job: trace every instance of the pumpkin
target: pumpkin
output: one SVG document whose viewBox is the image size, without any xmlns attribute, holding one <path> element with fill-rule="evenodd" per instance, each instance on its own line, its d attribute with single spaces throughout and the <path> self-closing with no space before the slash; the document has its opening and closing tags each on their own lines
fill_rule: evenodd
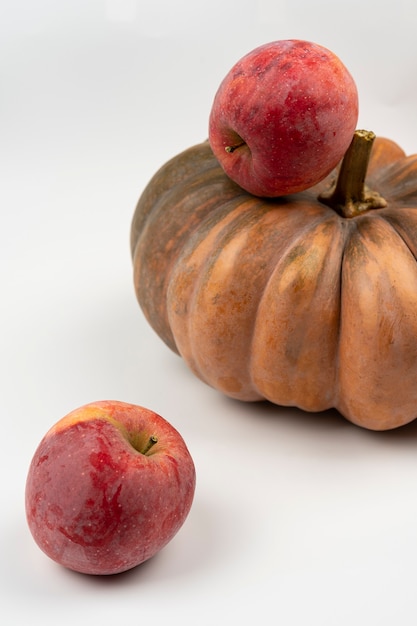
<svg viewBox="0 0 417 626">
<path fill-rule="evenodd" d="M 417 415 L 417 155 L 409 156 L 394 142 L 365 131 L 357 131 L 342 163 L 325 179 L 307 191 L 275 199 L 264 199 L 248 194 L 226 176 L 206 142 L 189 148 L 166 163 L 152 178 L 139 199 L 131 226 L 131 246 L 136 297 L 150 325 L 167 345 L 183 358 L 198 378 L 227 395 L 243 401 L 267 400 L 280 406 L 294 406 L 312 413 L 334 408 L 354 424 L 374 430 L 386 430 L 411 422 Z"/>
</svg>

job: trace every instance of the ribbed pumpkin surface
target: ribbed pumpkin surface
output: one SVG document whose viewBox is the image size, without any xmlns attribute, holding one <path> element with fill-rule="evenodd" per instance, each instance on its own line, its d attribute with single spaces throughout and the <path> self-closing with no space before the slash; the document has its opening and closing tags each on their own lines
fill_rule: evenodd
<svg viewBox="0 0 417 626">
<path fill-rule="evenodd" d="M 266 399 L 278 405 L 295 406 L 308 411 L 319 411 L 334 407 L 354 423 L 372 429 L 389 429 L 412 421 L 417 415 L 417 156 L 407 157 L 395 143 L 378 137 L 373 146 L 366 183 L 385 198 L 388 207 L 367 212 L 352 218 L 344 218 L 317 198 L 334 182 L 336 171 L 308 191 L 276 200 L 266 200 L 249 195 L 227 178 L 206 142 L 189 149 L 169 161 L 152 178 L 138 202 L 132 224 L 131 239 L 135 289 L 140 306 L 152 327 L 171 349 L 178 352 L 201 380 L 232 397 L 246 401 Z"/>
</svg>

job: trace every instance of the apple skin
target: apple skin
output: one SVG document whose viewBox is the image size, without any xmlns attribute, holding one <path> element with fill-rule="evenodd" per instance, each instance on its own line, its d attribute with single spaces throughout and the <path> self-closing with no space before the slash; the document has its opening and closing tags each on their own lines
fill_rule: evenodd
<svg viewBox="0 0 417 626">
<path fill-rule="evenodd" d="M 192 504 L 196 479 L 194 463 L 183 439 L 176 429 L 160 416 L 148 409 L 127 403 L 114 401 L 103 401 L 88 404 L 72 412 L 55 424 L 46 434 L 37 448 L 28 471 L 25 495 L 26 514 L 29 528 L 38 546 L 52 559 L 65 567 L 81 573 L 107 575 L 119 573 L 132 568 L 152 557 L 170 541 L 184 523 Z M 158 439 L 153 445 L 153 437 Z"/>
<path fill-rule="evenodd" d="M 236 63 L 221 83 L 214 99 L 209 119 L 209 142 L 214 153 L 227 175 L 235 182 L 251 194 L 262 197 L 276 197 L 302 191 L 321 181 L 340 161 L 351 143 L 358 119 L 358 92 L 353 78 L 337 56 L 327 49 L 314 43 L 297 40 L 281 40 L 258 47 Z"/>
</svg>

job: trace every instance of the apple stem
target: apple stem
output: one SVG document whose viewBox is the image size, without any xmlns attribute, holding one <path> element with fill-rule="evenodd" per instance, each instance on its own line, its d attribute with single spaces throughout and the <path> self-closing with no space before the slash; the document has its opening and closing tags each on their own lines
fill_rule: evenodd
<svg viewBox="0 0 417 626">
<path fill-rule="evenodd" d="M 247 144 L 245 142 L 241 142 L 241 143 L 231 146 L 227 146 L 225 147 L 225 151 L 228 153 L 232 153 L 237 149 Z"/>
<path fill-rule="evenodd" d="M 345 218 L 351 218 L 369 210 L 383 208 L 387 206 L 386 200 L 380 196 L 378 192 L 370 190 L 365 184 L 365 179 L 375 135 L 372 131 L 356 130 L 351 143 L 341 163 L 337 179 L 331 190 L 320 195 L 319 200 L 332 208 Z"/>
<path fill-rule="evenodd" d="M 152 435 L 149 439 L 149 440 L 146 446 L 142 452 L 142 454 L 146 455 L 154 445 L 158 442 L 158 438 L 156 436 Z"/>
</svg>

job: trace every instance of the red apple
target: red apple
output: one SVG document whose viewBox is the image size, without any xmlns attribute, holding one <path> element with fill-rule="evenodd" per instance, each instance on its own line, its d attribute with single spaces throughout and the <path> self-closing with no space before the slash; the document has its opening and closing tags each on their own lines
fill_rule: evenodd
<svg viewBox="0 0 417 626">
<path fill-rule="evenodd" d="M 55 424 L 45 435 L 35 453 L 28 472 L 25 500 L 28 525 L 37 544 L 51 558 L 65 567 L 85 574 L 115 574 L 132 568 L 153 556 L 171 540 L 185 521 L 192 503 L 195 489 L 195 466 L 185 443 L 175 428 L 154 412 L 139 406 L 113 401 L 103 401 L 86 405 L 72 412 Z"/>
<path fill-rule="evenodd" d="M 228 176 L 248 192 L 262 197 L 276 197 L 304 190 L 319 182 L 339 163 L 351 142 L 358 118 L 358 94 L 353 78 L 337 56 L 327 49 L 314 43 L 297 40 L 281 40 L 258 47 L 238 61 L 223 80 L 214 98 L 209 121 L 209 142 L 214 153 Z"/>
</svg>

